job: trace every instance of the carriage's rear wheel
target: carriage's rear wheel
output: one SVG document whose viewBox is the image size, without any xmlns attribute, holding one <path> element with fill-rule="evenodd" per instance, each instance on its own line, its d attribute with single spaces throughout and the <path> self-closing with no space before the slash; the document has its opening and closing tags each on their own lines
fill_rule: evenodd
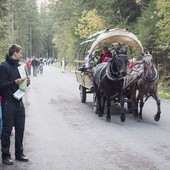
<svg viewBox="0 0 170 170">
<path fill-rule="evenodd" d="M 81 102 L 84 103 L 86 102 L 86 88 L 84 86 L 80 85 L 80 94 Z"/>
</svg>

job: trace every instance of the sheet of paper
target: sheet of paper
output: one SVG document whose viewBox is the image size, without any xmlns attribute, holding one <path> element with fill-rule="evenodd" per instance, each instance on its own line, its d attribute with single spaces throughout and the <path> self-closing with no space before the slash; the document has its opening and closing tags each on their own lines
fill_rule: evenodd
<svg viewBox="0 0 170 170">
<path fill-rule="evenodd" d="M 19 100 L 25 95 L 25 92 L 23 90 L 19 89 L 13 94 L 16 99 Z"/>
<path fill-rule="evenodd" d="M 21 91 L 26 91 L 27 85 L 27 78 L 25 78 L 25 80 L 19 85 L 19 89 L 23 90 Z"/>
<path fill-rule="evenodd" d="M 18 68 L 21 78 L 26 78 L 27 76 L 25 68 L 25 65 L 22 65 L 18 67 Z"/>
<path fill-rule="evenodd" d="M 21 90 L 26 91 L 27 85 L 27 74 L 25 69 L 25 65 L 22 65 L 18 67 L 19 73 L 20 73 L 20 77 L 26 79 L 23 81 L 24 82 L 20 84 L 19 87 Z"/>
</svg>

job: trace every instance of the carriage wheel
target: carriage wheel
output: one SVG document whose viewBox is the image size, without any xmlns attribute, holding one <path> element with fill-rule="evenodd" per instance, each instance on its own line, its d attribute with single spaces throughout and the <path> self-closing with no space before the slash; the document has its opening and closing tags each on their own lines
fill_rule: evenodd
<svg viewBox="0 0 170 170">
<path fill-rule="evenodd" d="M 96 93 L 93 93 L 93 99 L 94 113 L 97 114 L 98 114 L 98 107 L 99 109 L 98 101 L 96 97 Z"/>
<path fill-rule="evenodd" d="M 81 102 L 84 103 L 86 102 L 86 88 L 85 87 L 80 85 L 80 94 Z"/>
</svg>

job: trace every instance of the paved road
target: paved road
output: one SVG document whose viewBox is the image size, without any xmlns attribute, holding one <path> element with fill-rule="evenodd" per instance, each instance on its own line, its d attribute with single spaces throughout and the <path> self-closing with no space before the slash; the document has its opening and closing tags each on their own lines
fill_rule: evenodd
<svg viewBox="0 0 170 170">
<path fill-rule="evenodd" d="M 92 95 L 89 95 L 85 104 L 81 103 L 79 95 L 78 86 L 73 73 L 61 73 L 61 70 L 51 66 L 46 66 L 44 69 L 44 74 L 36 77 L 31 77 L 32 82 L 24 99 L 26 108 L 26 126 L 24 142 L 25 150 L 25 154 L 29 157 L 30 161 L 29 163 L 22 163 L 15 161 L 13 166 L 7 166 L 0 164 L 0 170 L 85 170 L 170 170 L 170 118 L 169 114 L 170 106 L 169 102 L 162 102 L 162 116 L 160 122 L 155 122 L 153 118 L 156 111 L 156 105 L 154 101 L 149 99 L 144 109 L 144 121 L 140 123 L 135 120 L 131 114 L 127 114 L 127 118 L 125 123 L 120 122 L 119 108 L 115 105 L 115 110 L 112 116 L 112 122 L 109 123 L 105 121 L 105 117 L 101 118 L 97 117 L 93 112 L 92 101 Z M 12 142 L 11 151 L 14 158 L 14 136 L 11 137 Z"/>
</svg>

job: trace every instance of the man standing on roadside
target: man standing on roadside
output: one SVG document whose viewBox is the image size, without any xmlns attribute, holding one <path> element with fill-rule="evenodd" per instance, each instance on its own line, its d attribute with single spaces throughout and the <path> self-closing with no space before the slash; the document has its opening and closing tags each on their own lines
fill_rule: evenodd
<svg viewBox="0 0 170 170">
<path fill-rule="evenodd" d="M 0 138 L 1 140 L 2 127 L 2 109 L 1 104 L 2 100 L 2 96 L 0 94 Z"/>
<path fill-rule="evenodd" d="M 0 91 L 2 91 L 2 110 L 3 124 L 1 138 L 2 163 L 9 165 L 13 165 L 13 160 L 11 159 L 10 146 L 10 137 L 13 126 L 15 127 L 15 156 L 16 160 L 26 162 L 28 162 L 28 158 L 24 155 L 23 150 L 23 140 L 25 125 L 25 108 L 23 103 L 22 98 L 18 100 L 14 98 L 14 93 L 19 89 L 19 85 L 25 80 L 24 78 L 20 78 L 19 69 L 18 71 L 19 61 L 22 57 L 22 55 L 21 46 L 14 44 L 9 48 L 9 52 L 6 57 L 6 61 L 0 65 Z M 31 84 L 30 83 L 30 79 L 28 77 L 27 79 L 27 85 Z"/>
</svg>

